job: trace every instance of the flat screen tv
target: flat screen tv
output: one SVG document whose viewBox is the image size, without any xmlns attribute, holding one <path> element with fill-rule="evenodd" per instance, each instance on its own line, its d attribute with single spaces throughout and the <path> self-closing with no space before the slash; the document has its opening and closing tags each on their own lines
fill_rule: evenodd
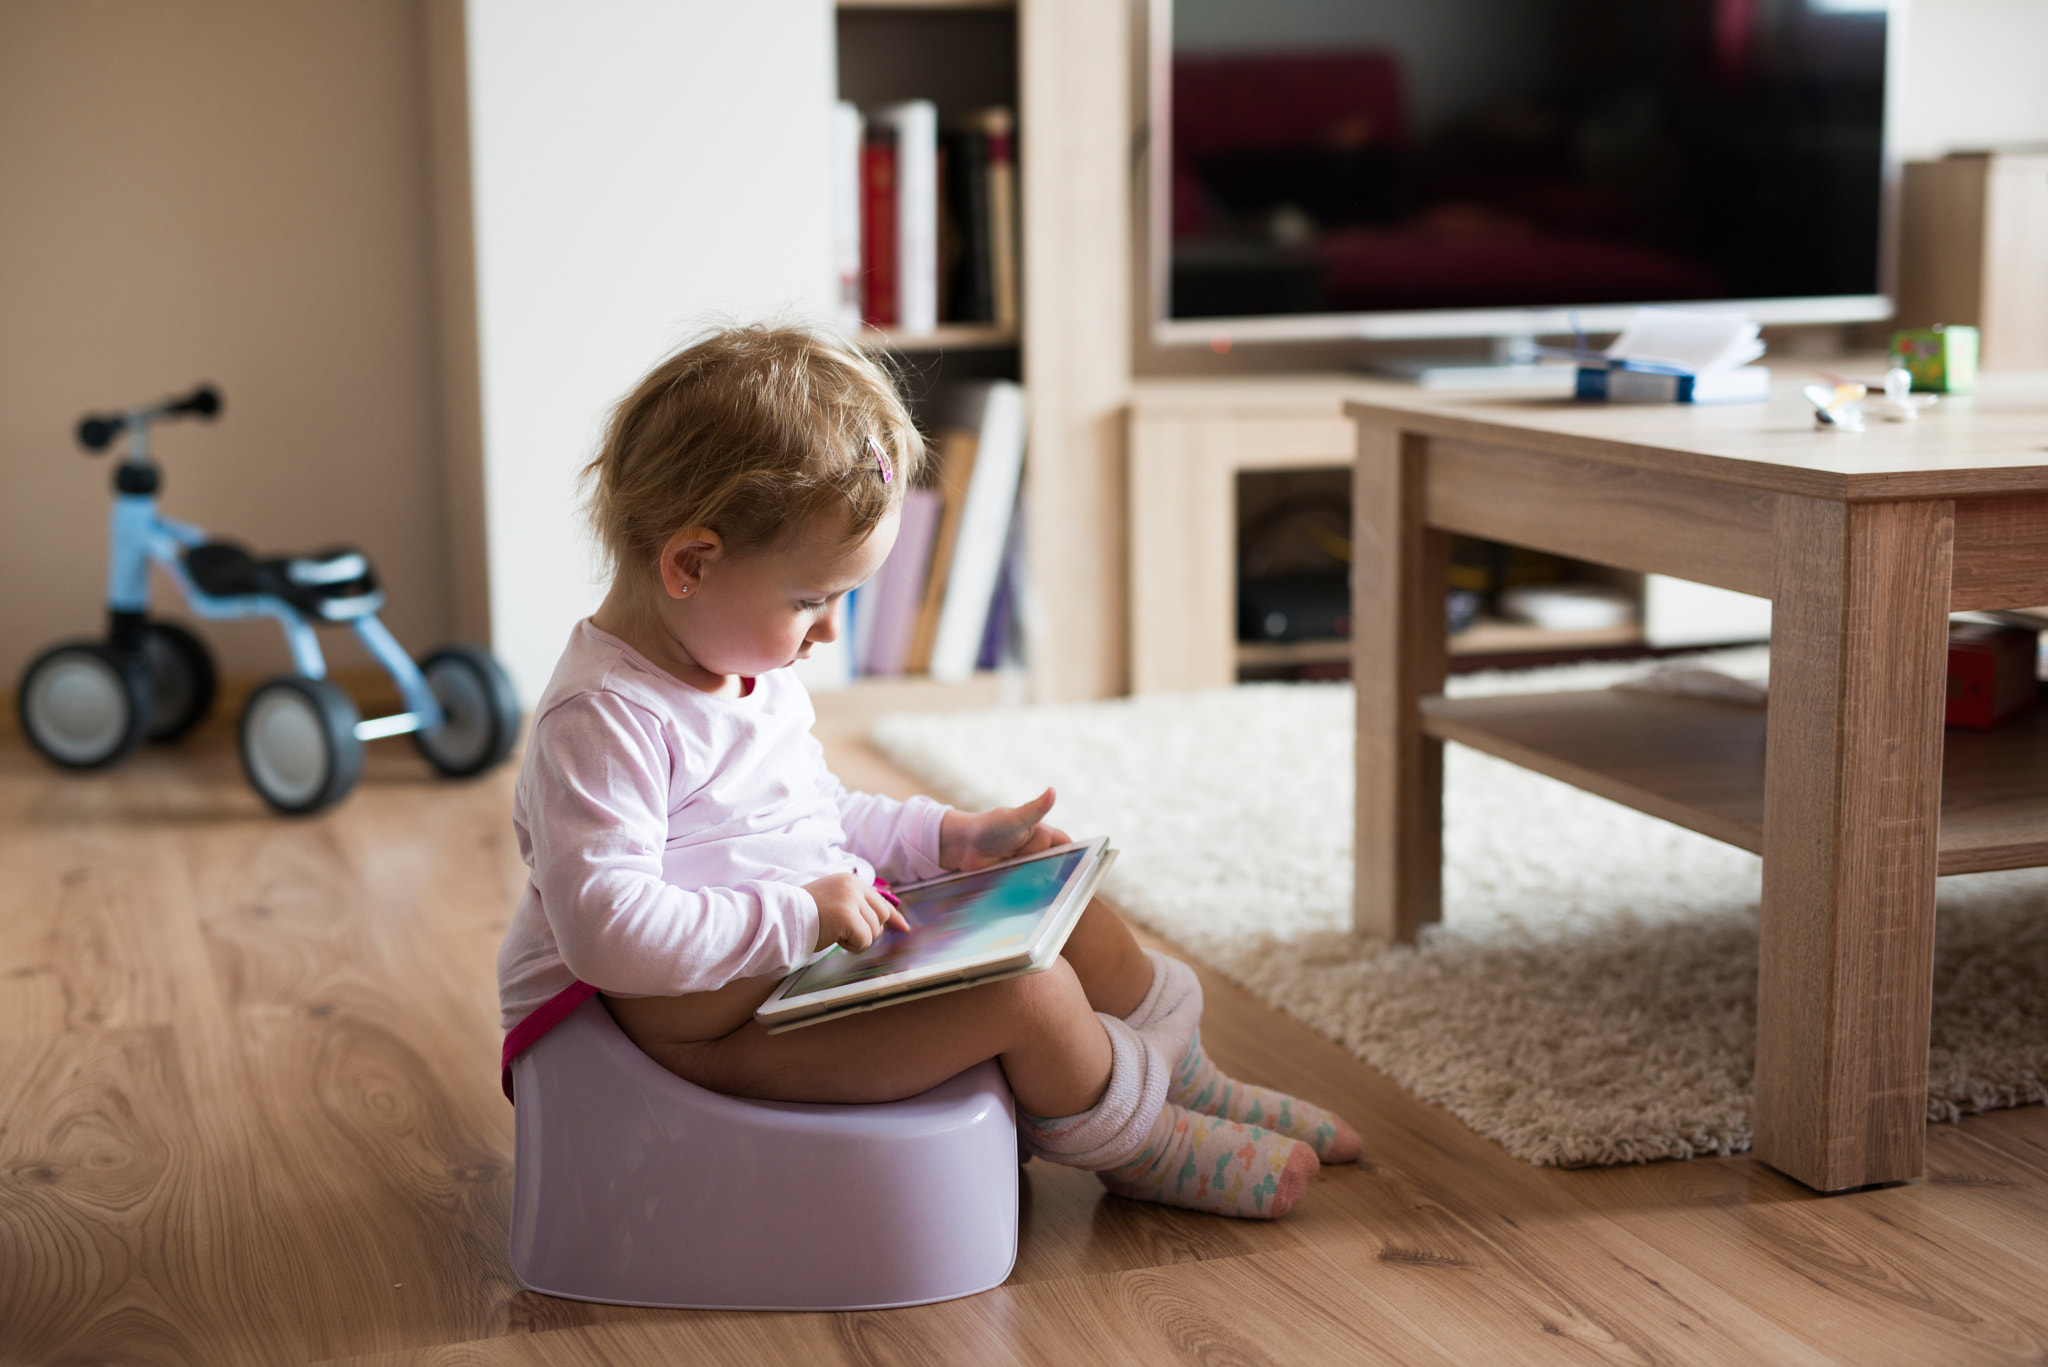
<svg viewBox="0 0 2048 1367">
<path fill-rule="evenodd" d="M 1236 339 L 1499 337 L 1618 329 L 1633 305 L 1738 304 L 1761 323 L 1850 322 L 1890 316 L 1885 246 L 1893 164 L 1886 147 L 1887 69 L 1896 29 L 1884 0 L 1153 0 L 1151 19 L 1150 279 L 1155 339 L 1167 344 Z"/>
</svg>

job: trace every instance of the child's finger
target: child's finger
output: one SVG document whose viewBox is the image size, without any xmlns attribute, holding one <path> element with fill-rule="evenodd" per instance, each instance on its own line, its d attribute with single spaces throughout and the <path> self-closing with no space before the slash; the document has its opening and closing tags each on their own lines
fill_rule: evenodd
<svg viewBox="0 0 2048 1367">
<path fill-rule="evenodd" d="M 867 901 L 869 907 L 878 917 L 878 931 L 893 928 L 903 930 L 909 930 L 908 922 L 902 915 L 899 908 L 877 889 L 869 889 Z"/>
<path fill-rule="evenodd" d="M 987 814 L 990 819 L 973 844 L 983 852 L 1003 857 L 1019 852 L 1030 840 L 1054 802 L 1054 791 L 1049 788 L 1037 798 L 1027 803 L 1007 809 L 998 809 Z"/>
<path fill-rule="evenodd" d="M 1049 812 L 1057 800 L 1054 788 L 1049 787 L 1037 797 L 1010 810 L 1013 818 L 1025 826 L 1037 825 Z"/>
</svg>

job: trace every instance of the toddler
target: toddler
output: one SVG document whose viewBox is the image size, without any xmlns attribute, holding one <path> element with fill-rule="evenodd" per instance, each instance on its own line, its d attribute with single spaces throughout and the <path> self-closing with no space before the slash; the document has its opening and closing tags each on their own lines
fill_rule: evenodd
<svg viewBox="0 0 2048 1367">
<path fill-rule="evenodd" d="M 799 330 L 753 327 L 724 331 L 664 361 L 617 409 L 591 466 L 592 516 L 615 573 L 600 609 L 576 627 L 537 710 L 516 790 L 514 825 L 531 876 L 498 956 L 508 1095 L 510 1060 L 593 993 L 642 1051 L 683 1078 L 726 1095 L 807 1102 L 876 1103 L 913 1096 L 990 1057 L 999 1060 L 1019 1108 L 1024 1147 L 1049 1161 L 1096 1171 L 1112 1193 L 1249 1219 L 1279 1217 L 1298 1200 L 1320 1162 L 1356 1159 L 1360 1140 L 1332 1113 L 1219 1075 L 1199 1044 L 1200 985 L 1185 963 L 1140 947 L 1112 911 L 1093 903 L 1050 970 L 771 1036 L 752 1016 L 783 976 L 832 943 L 856 952 L 903 923 L 880 880 L 911 882 L 1065 844 L 1067 835 L 1045 823 L 1053 792 L 1016 807 L 968 814 L 920 796 L 906 802 L 846 791 L 825 766 L 808 697 L 787 666 L 835 637 L 838 600 L 875 573 L 895 540 L 902 496 L 924 461 L 924 446 L 886 375 L 866 358 Z"/>
</svg>

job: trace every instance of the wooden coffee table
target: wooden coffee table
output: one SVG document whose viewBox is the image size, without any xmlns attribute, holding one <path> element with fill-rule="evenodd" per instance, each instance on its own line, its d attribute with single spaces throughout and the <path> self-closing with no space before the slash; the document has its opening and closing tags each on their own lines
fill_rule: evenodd
<svg viewBox="0 0 2048 1367">
<path fill-rule="evenodd" d="M 1825 1192 L 1918 1177 L 1922 1172 L 1936 876 L 2048 864 L 2048 721 L 2042 713 L 1987 735 L 1943 732 L 1947 613 L 2048 603 L 2048 376 L 1992 375 L 1973 398 L 1948 400 L 1912 424 L 1874 423 L 1862 434 L 1818 430 L 1792 384 L 1765 405 L 1609 407 L 1550 400 L 1412 396 L 1347 404 L 1356 423 L 1354 665 L 1357 694 L 1357 927 L 1403 941 L 1440 915 L 1442 743 L 1453 739 L 1763 855 L 1763 886 L 1754 1121 L 1758 1157 Z M 1770 702 L 1765 713 L 1708 700 L 1617 692 L 1445 700 L 1445 551 L 1456 532 L 1772 598 Z"/>
</svg>

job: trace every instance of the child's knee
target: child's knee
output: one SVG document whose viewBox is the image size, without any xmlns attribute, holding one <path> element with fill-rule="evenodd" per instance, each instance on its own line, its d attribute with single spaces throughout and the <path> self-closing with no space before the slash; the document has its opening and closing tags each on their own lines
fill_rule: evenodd
<svg viewBox="0 0 2048 1367">
<path fill-rule="evenodd" d="M 1073 968 L 1062 958 L 1043 971 L 993 984 L 991 988 L 1001 992 L 1006 1010 L 1019 1026 L 1028 1031 L 1069 1028 L 1082 1019 L 1093 1022 L 1094 1014 L 1081 983 Z"/>
</svg>

